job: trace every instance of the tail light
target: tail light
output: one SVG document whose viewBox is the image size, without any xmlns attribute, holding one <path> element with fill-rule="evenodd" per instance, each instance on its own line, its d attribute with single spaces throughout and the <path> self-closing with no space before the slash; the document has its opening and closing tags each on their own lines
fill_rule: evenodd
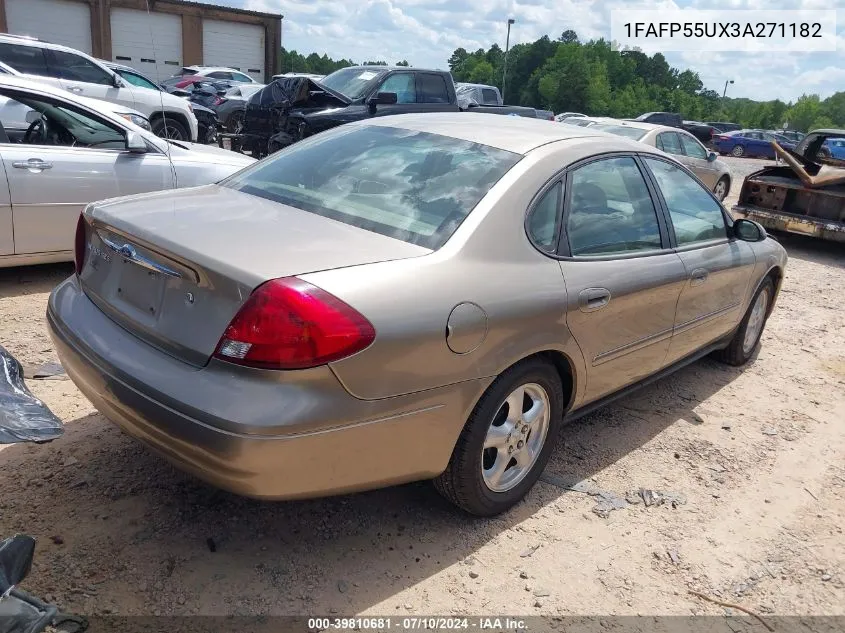
<svg viewBox="0 0 845 633">
<path fill-rule="evenodd" d="M 87 223 L 84 218 L 84 214 L 80 214 L 76 227 L 74 247 L 74 253 L 75 271 L 78 276 L 81 272 L 84 264 L 86 251 L 86 229 Z"/>
<path fill-rule="evenodd" d="M 212 105 L 218 106 L 227 101 L 227 99 L 220 97 L 216 97 Z"/>
<path fill-rule="evenodd" d="M 322 365 L 351 355 L 368 347 L 375 338 L 375 330 L 368 320 L 344 302 L 325 291 L 297 278 L 282 278 L 269 281 L 258 287 L 247 300 L 227 328 L 217 347 L 215 357 L 241 365 L 269 369 L 302 369 Z"/>
<path fill-rule="evenodd" d="M 716 140 L 723 141 L 731 140 L 730 139 L 730 137 L 725 135 L 720 134 L 715 136 Z"/>
</svg>

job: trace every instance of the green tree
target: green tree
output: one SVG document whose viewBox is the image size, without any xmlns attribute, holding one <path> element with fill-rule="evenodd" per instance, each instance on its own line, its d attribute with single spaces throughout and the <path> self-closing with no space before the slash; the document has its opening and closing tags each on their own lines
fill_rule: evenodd
<svg viewBox="0 0 845 633">
<path fill-rule="evenodd" d="M 565 43 L 574 43 L 579 41 L 577 33 L 573 29 L 568 29 L 563 31 L 560 37 L 558 38 L 560 42 Z"/>
<path fill-rule="evenodd" d="M 822 129 L 828 129 L 837 127 L 834 123 L 832 119 L 824 115 L 822 115 L 815 119 L 812 123 L 807 129 L 807 131 Z"/>
<path fill-rule="evenodd" d="M 488 84 L 489 85 L 493 84 L 494 78 L 494 70 L 492 64 L 485 60 L 477 63 L 473 68 L 470 73 L 467 80 L 470 83 Z"/>
<path fill-rule="evenodd" d="M 410 65 L 407 60 L 403 60 L 396 63 L 396 66 L 401 66 L 406 67 L 410 66 Z"/>
<path fill-rule="evenodd" d="M 809 131 L 813 123 L 822 116 L 820 100 L 818 95 L 803 95 L 786 111 L 786 118 L 791 128 L 802 131 Z"/>
</svg>

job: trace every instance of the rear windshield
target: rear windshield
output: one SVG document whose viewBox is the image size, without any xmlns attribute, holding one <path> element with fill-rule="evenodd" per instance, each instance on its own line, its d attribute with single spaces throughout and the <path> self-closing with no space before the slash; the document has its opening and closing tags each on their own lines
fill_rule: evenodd
<svg viewBox="0 0 845 633">
<path fill-rule="evenodd" d="M 220 183 L 225 186 L 377 233 L 435 250 L 443 245 L 486 193 L 520 159 L 521 155 L 479 144 L 429 133 L 378 126 L 365 126 L 319 135 L 294 145 Z"/>
<path fill-rule="evenodd" d="M 597 124 L 591 127 L 593 129 L 610 133 L 635 140 L 639 140 L 645 136 L 648 132 L 648 130 L 639 129 L 639 128 L 615 125 L 601 124 Z"/>
</svg>

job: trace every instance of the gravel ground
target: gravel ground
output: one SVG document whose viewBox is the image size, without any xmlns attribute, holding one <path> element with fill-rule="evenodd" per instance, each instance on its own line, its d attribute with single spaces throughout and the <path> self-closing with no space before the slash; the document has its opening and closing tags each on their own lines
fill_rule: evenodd
<svg viewBox="0 0 845 633">
<path fill-rule="evenodd" d="M 213 489 L 177 471 L 127 438 L 94 410 L 69 380 L 29 381 L 30 388 L 66 422 L 66 436 L 50 444 L 0 446 L 0 536 L 25 531 L 39 538 L 36 560 L 25 588 L 73 612 L 129 614 L 574 614 L 724 614 L 724 610 L 689 594 L 694 590 L 768 614 L 845 615 L 845 389 L 845 259 L 841 247 L 796 237 L 782 238 L 791 256 L 781 297 L 765 332 L 758 357 L 742 370 L 704 360 L 564 429 L 544 478 L 521 505 L 497 519 L 475 520 L 458 513 L 424 483 L 322 500 L 281 503 L 254 502 Z M 67 265 L 0 270 L 0 343 L 25 364 L 56 360 L 43 319 L 48 292 L 71 271 Z M 560 478 L 590 482 L 583 490 L 609 492 L 633 502 L 626 509 L 603 511 L 596 497 L 555 486 Z M 634 492 L 642 488 L 670 493 L 667 503 L 646 507 Z M 757 168 L 748 160 L 727 159 L 740 170 Z"/>
<path fill-rule="evenodd" d="M 725 201 L 725 206 L 729 209 L 737 202 L 741 186 L 746 176 L 765 167 L 774 166 L 774 160 L 750 158 L 736 158 L 732 156 L 720 156 L 719 159 L 729 167 L 732 182 L 730 191 Z"/>
</svg>

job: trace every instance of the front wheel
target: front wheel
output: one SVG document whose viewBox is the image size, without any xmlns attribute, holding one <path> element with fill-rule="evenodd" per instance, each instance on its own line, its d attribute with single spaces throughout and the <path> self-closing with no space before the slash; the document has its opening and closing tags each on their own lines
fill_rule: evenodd
<svg viewBox="0 0 845 633">
<path fill-rule="evenodd" d="M 758 345 L 769 314 L 774 295 L 774 284 L 771 277 L 767 277 L 757 290 L 746 313 L 729 345 L 724 349 L 716 353 L 716 358 L 725 363 L 735 366 L 741 366 L 748 362 Z"/>
<path fill-rule="evenodd" d="M 178 141 L 190 141 L 189 134 L 184 125 L 174 119 L 165 117 L 157 117 L 151 124 L 152 132 L 160 137 Z"/>
<path fill-rule="evenodd" d="M 498 377 L 481 398 L 470 416 L 458 440 L 447 468 L 434 482 L 438 491 L 456 505 L 472 515 L 491 516 L 504 512 L 520 501 L 534 485 L 548 462 L 561 423 L 563 412 L 563 391 L 558 373 L 552 365 L 539 359 L 531 359 L 516 365 Z"/>
</svg>

